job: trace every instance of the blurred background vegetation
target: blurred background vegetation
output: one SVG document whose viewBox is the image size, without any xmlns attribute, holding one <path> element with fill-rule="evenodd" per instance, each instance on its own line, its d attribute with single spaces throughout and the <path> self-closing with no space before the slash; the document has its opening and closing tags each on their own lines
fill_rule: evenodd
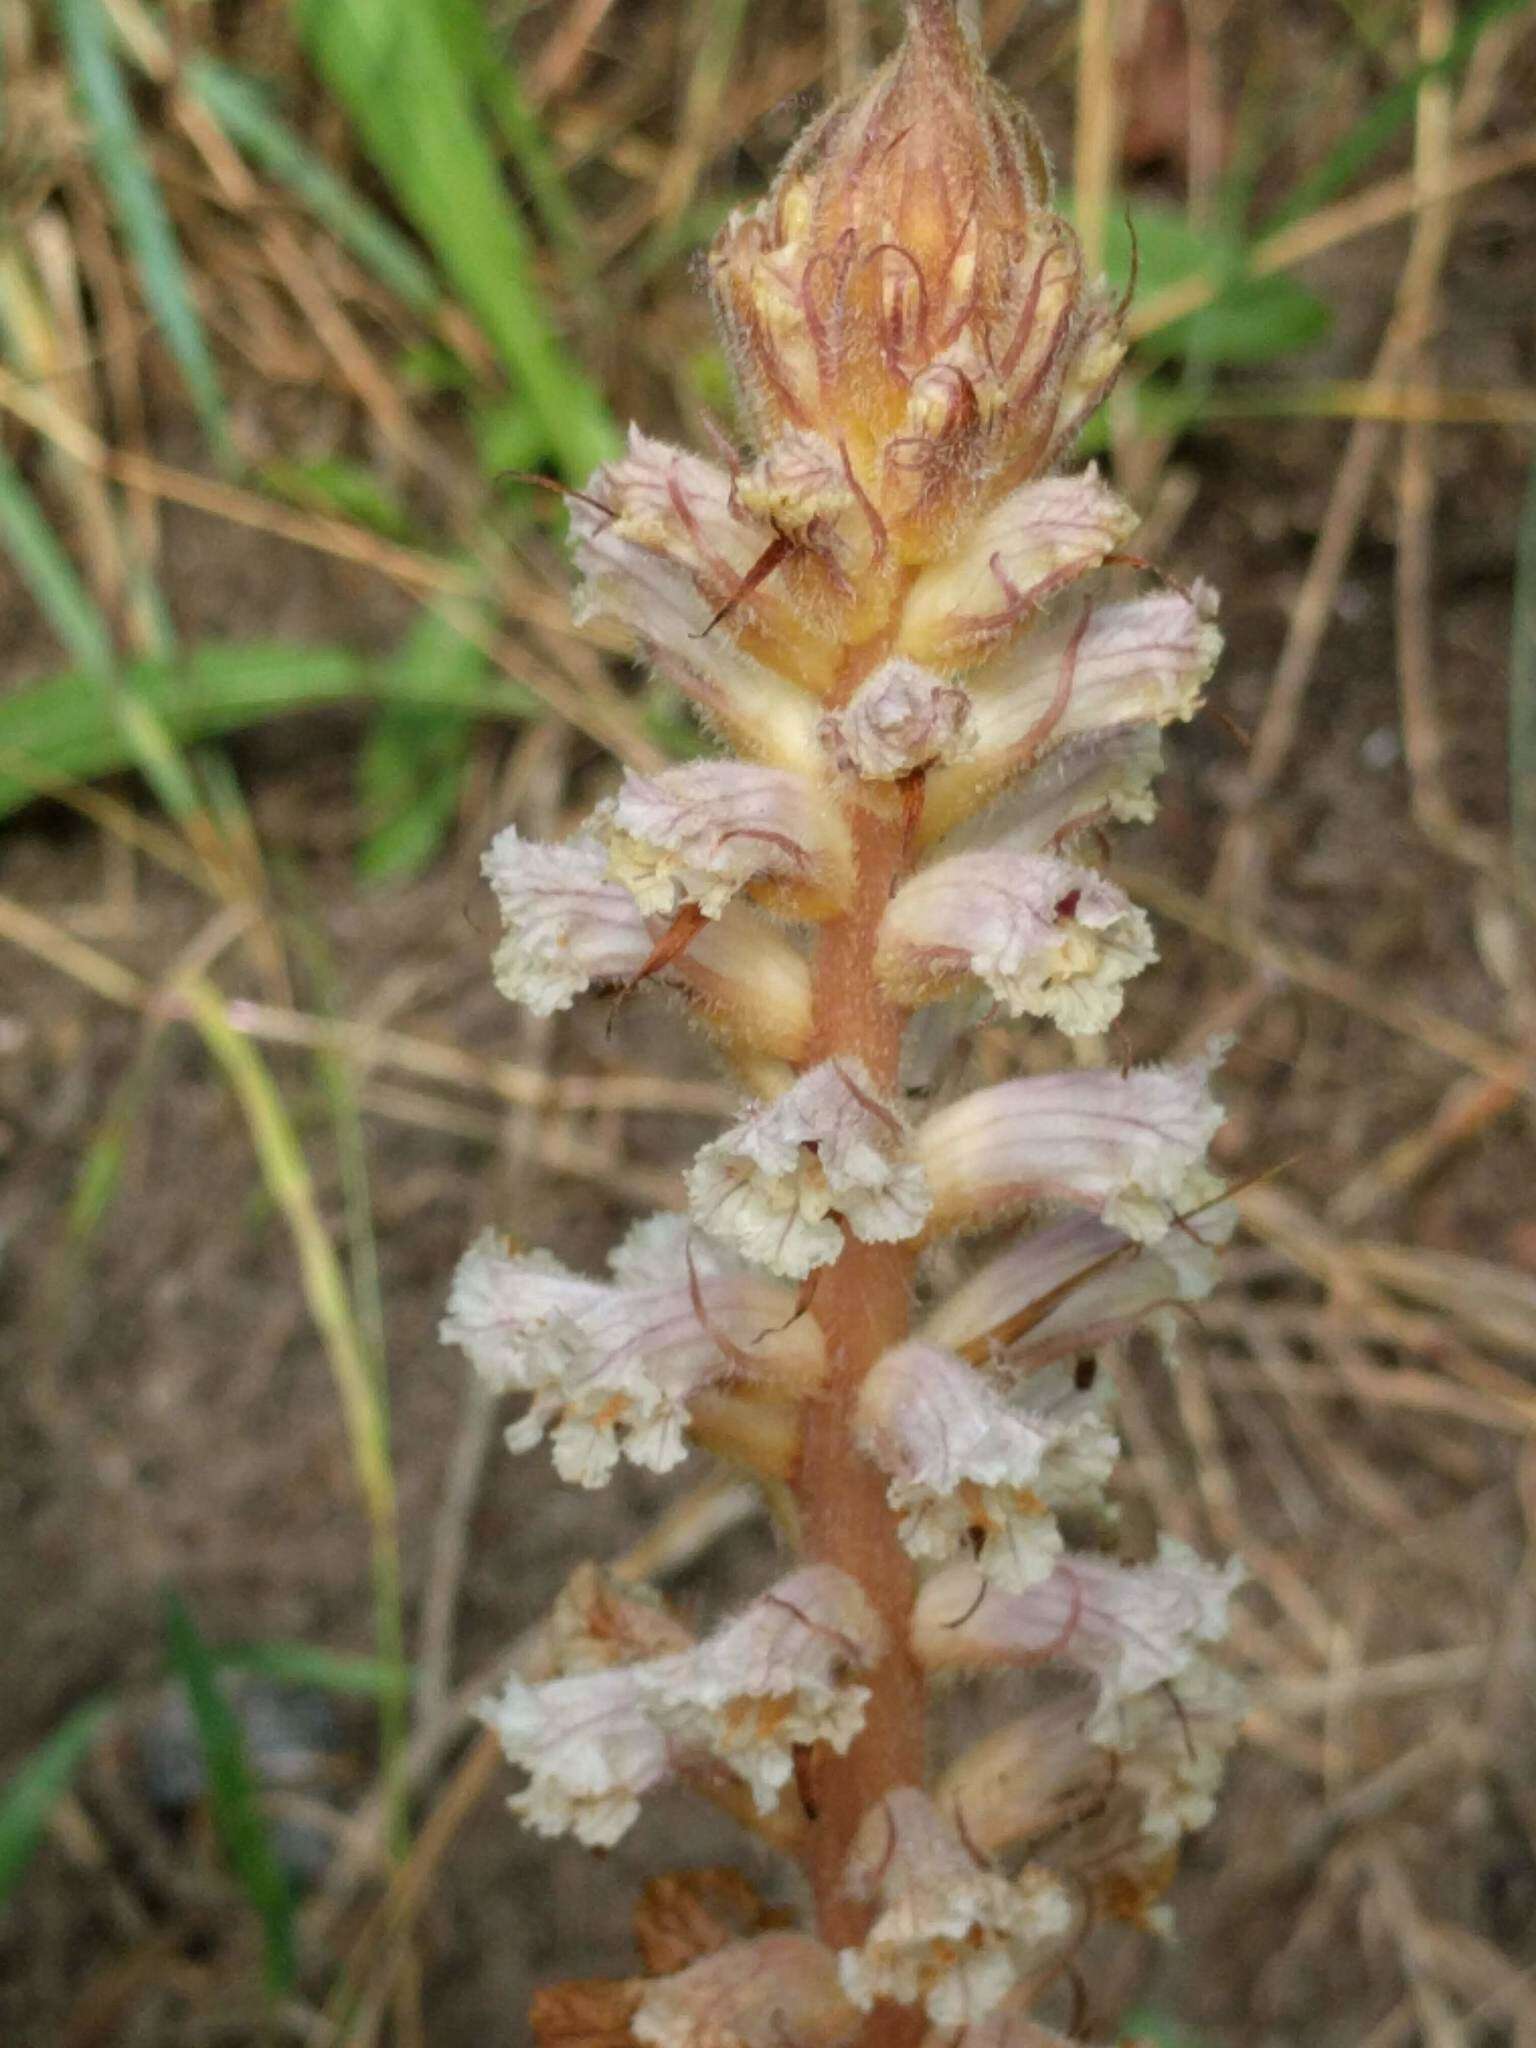
<svg viewBox="0 0 1536 2048">
<path fill-rule="evenodd" d="M 620 759 L 647 764 L 700 745 L 671 698 L 568 617 L 557 499 L 527 476 L 579 484 L 629 419 L 698 441 L 732 402 L 690 259 L 819 103 L 891 46 L 898 9 L 854 0 L 12 0 L 0 9 L 0 941 L 0 1245 L 5 1784 L 0 1794 L 0 2036 L 24 2044 L 518 2040 L 530 1980 L 626 1967 L 626 1900 L 659 1858 L 732 1853 L 713 1824 L 663 1812 L 604 1865 L 526 1841 L 499 1808 L 503 1773 L 470 1711 L 577 1555 L 618 1553 L 692 1597 L 747 1582 L 765 1540 L 742 1496 L 629 1474 L 594 1503 L 490 1457 L 496 1420 L 432 1339 L 447 1273 L 479 1221 L 592 1257 L 637 1208 L 676 1201 L 678 1165 L 729 1096 L 694 1043 L 640 1006 L 531 1024 L 490 992 L 478 852 L 501 824 L 554 832 Z M 1238 1647 L 1257 1674 L 1252 1737 L 1225 1816 L 1180 1881 L 1181 1947 L 1134 1942 L 1105 1961 L 1094 2004 L 1158 2043 L 1512 2043 L 1536 2040 L 1535 1227 L 1531 1190 L 1536 858 L 1536 7 L 1528 0 L 991 0 L 983 24 L 999 72 L 1041 115 L 1084 239 L 1136 294 L 1131 370 L 1087 439 L 1147 518 L 1138 549 L 1225 591 L 1229 652 L 1210 718 L 1175 739 L 1162 823 L 1125 843 L 1120 871 L 1158 916 L 1165 960 L 1127 1020 L 1141 1059 L 1234 1031 L 1226 1162 L 1254 1173 L 1230 1276 L 1173 1379 L 1134 1353 L 1121 1373 L 1134 1476 L 1126 1507 L 1254 1566 Z M 1019 1034 L 982 1030 L 975 1056 L 994 1076 L 1037 1056 Z"/>
</svg>

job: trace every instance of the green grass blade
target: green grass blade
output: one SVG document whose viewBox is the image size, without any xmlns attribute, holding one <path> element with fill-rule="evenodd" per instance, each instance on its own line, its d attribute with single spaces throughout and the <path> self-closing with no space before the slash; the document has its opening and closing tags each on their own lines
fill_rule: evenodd
<svg viewBox="0 0 1536 2048">
<path fill-rule="evenodd" d="M 1515 864 L 1529 886 L 1536 890 L 1536 466 L 1531 465 L 1517 540 L 1510 662 L 1509 759 L 1511 828 Z"/>
<path fill-rule="evenodd" d="M 176 660 L 133 663 L 123 671 L 123 689 L 158 716 L 173 739 L 188 744 L 263 723 L 274 717 L 357 700 L 430 704 L 478 716 L 523 717 L 538 712 L 536 697 L 499 677 L 457 684 L 438 669 L 378 660 L 343 648 L 272 643 L 209 643 L 190 649 Z M 0 818 L 33 798 L 40 780 L 85 780 L 137 764 L 111 701 L 88 674 L 69 673 L 23 687 L 0 699 Z M 13 772 L 12 762 L 25 762 L 26 768 Z"/>
<path fill-rule="evenodd" d="M 401 1675 L 399 1666 L 383 1658 L 357 1653 L 342 1652 L 303 1643 L 271 1642 L 227 1646 L 211 1652 L 219 1668 L 252 1673 L 278 1683 L 373 1698 L 392 1698 L 399 1694 Z"/>
<path fill-rule="evenodd" d="M 488 663 L 481 649 L 463 634 L 446 610 L 421 615 L 394 661 L 402 670 L 441 680 L 444 701 L 397 702 L 386 707 L 376 721 L 358 765 L 358 793 L 370 827 L 358 851 L 358 868 L 365 880 L 377 882 L 407 878 L 425 868 L 438 850 L 454 819 L 474 722 L 461 708 L 462 695 L 488 683 Z"/>
<path fill-rule="evenodd" d="M 113 664 L 113 648 L 107 627 L 58 538 L 8 456 L 0 448 L 0 540 L 15 569 L 72 659 L 99 679 L 108 676 Z"/>
<path fill-rule="evenodd" d="M 585 282 L 591 271 L 588 232 L 561 173 L 544 127 L 524 96 L 514 57 L 497 48 L 482 0 L 435 0 L 437 18 L 464 75 L 472 80 L 502 136 L 522 178 L 536 213 L 573 282 Z"/>
<path fill-rule="evenodd" d="M 173 1588 L 164 1592 L 165 1632 L 170 1663 L 185 1685 L 205 1764 L 214 1826 L 229 1863 L 255 1909 L 263 1929 L 265 1972 L 270 1991 L 279 1996 L 292 1989 L 297 1973 L 293 1901 L 286 1878 L 276 1858 L 260 1806 L 240 1724 L 220 1689 L 215 1659 L 205 1643 L 185 1602 Z"/>
<path fill-rule="evenodd" d="M 158 188 L 114 54 L 110 26 L 100 0 L 53 0 L 76 92 L 88 121 L 95 160 L 125 238 L 133 254 L 147 302 L 180 369 L 211 445 L 222 460 L 231 456 L 225 405 L 209 344 L 188 285 L 177 240 Z"/>
<path fill-rule="evenodd" d="M 1530 4 L 1530 0 L 1480 0 L 1457 26 L 1447 49 L 1439 58 L 1418 64 L 1380 96 L 1288 197 L 1279 211 L 1263 225 L 1266 234 L 1332 201 L 1363 172 L 1413 118 L 1419 90 L 1430 81 L 1459 78 L 1482 35 L 1502 17 Z"/>
<path fill-rule="evenodd" d="M 579 481 L 618 445 L 613 423 L 596 391 L 574 366 L 551 324 L 534 276 L 530 238 L 504 187 L 499 164 L 476 115 L 475 95 L 438 23 L 434 0 L 298 0 L 299 21 L 312 57 L 361 132 L 371 156 L 466 304 L 475 313 L 538 418 L 552 456 L 567 479 Z"/>
<path fill-rule="evenodd" d="M 109 1699 L 94 1699 L 75 1707 L 20 1765 L 0 1791 L 0 1906 L 11 1897 L 41 1840 L 53 1810 L 66 1793 L 113 1707 Z"/>
</svg>

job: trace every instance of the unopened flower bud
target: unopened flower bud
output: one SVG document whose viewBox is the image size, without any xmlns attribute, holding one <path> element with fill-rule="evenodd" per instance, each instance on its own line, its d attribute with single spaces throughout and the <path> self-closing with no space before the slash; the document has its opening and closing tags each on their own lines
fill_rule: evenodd
<svg viewBox="0 0 1536 2048">
<path fill-rule="evenodd" d="M 899 656 L 884 663 L 869 676 L 842 710 L 823 717 L 817 735 L 842 772 L 868 780 L 889 781 L 965 757 L 973 744 L 967 695 L 961 687 Z"/>
<path fill-rule="evenodd" d="M 1050 177 L 1044 153 L 1026 114 L 987 79 L 976 45 L 950 0 L 913 0 L 905 43 L 875 78 L 827 114 L 790 156 L 765 203 L 730 219 L 711 252 L 712 285 L 723 328 L 759 435 L 766 441 L 786 428 L 813 432 L 842 447 L 900 560 L 927 560 L 946 543 L 958 515 L 1046 464 L 1112 379 L 1122 351 L 1117 310 L 1086 278 L 1072 230 L 1050 208 Z"/>
<path fill-rule="evenodd" d="M 881 1999 L 922 2006 L 933 2022 L 957 2028 L 980 2020 L 1002 2003 L 1017 1982 L 1071 1929 L 1074 1913 L 1068 1893 L 1044 1872 L 1028 1870 L 1013 1882 L 980 1864 L 951 1824 L 921 1790 L 903 1787 L 888 1794 L 864 1818 L 852 1848 L 845 1881 L 852 1897 L 877 1900 L 880 1910 L 862 1946 L 842 1951 L 840 1967 L 844 1988 L 855 2004 L 867 2011 Z"/>
<path fill-rule="evenodd" d="M 862 1063 L 850 1058 L 827 1061 L 809 1070 L 772 1103 L 754 1107 L 737 1125 L 701 1150 L 687 1176 L 693 1214 L 703 1228 L 730 1242 L 746 1257 L 785 1277 L 800 1278 L 839 1257 L 844 1227 L 866 1243 L 894 1242 L 915 1236 L 922 1227 L 930 1202 L 922 1172 L 909 1154 L 907 1131 L 894 1110 L 879 1098 Z"/>
</svg>

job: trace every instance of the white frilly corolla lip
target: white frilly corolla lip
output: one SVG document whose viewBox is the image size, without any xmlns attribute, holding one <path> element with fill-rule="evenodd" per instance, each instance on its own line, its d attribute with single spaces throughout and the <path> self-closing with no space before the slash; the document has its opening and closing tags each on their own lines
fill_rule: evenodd
<svg viewBox="0 0 1536 2048">
<path fill-rule="evenodd" d="M 1206 1298 L 1215 1284 L 1217 1247 L 1230 1235 L 1235 1212 L 1224 1202 L 1185 1221 L 1150 1250 L 1090 1215 L 1079 1215 L 1022 1238 L 982 1266 L 935 1308 L 922 1332 L 930 1342 L 980 1358 L 1005 1353 L 1011 1360 L 1032 1365 L 1075 1354 L 1151 1318 L 1165 1337 L 1163 1325 L 1180 1303 Z"/>
<path fill-rule="evenodd" d="M 882 920 L 875 967 L 890 993 L 907 1004 L 936 1000 L 970 981 L 979 982 L 1010 1017 L 1048 1017 L 1069 1035 L 1103 1032 L 1121 1011 L 1125 984 L 1157 957 L 1148 919 L 1119 889 L 1092 871 L 1049 855 L 997 850 L 955 854 L 922 869 L 898 890 Z"/>
<path fill-rule="evenodd" d="M 1026 1077 L 977 1091 L 931 1116 L 917 1131 L 915 1149 L 933 1193 L 933 1232 L 981 1223 L 1032 1200 L 1059 1200 L 1096 1210 L 1106 1223 L 1141 1242 L 1157 1243 L 1179 1226 L 1178 1219 L 1212 1201 L 1221 1186 L 1204 1164 L 1205 1150 L 1224 1118 L 1210 1087 L 1210 1073 L 1222 1047 L 1191 1062 L 1132 1070 L 1084 1069 Z"/>
<path fill-rule="evenodd" d="M 1052 596 L 1099 565 L 1139 524 L 1138 516 L 1091 467 L 1076 475 L 1047 478 L 1021 486 L 981 519 L 957 553 L 923 570 L 910 590 L 898 637 L 898 652 L 942 670 L 974 661 L 992 645 L 1011 639 Z"/>
<path fill-rule="evenodd" d="M 821 1741 L 842 1755 L 862 1728 L 869 1691 L 849 1675 L 876 1664 L 885 1650 L 884 1628 L 855 1580 L 832 1565 L 811 1565 L 787 1576 L 688 1652 L 640 1666 L 640 1681 L 651 1717 L 690 1750 L 710 1753 L 747 1783 L 760 1812 L 771 1812 L 792 1773 L 795 1748 Z"/>
<path fill-rule="evenodd" d="M 751 885 L 771 885 L 775 903 L 792 914 L 819 917 L 832 914 L 846 899 L 851 887 L 851 859 L 846 832 L 835 804 L 814 782 L 790 771 L 735 761 L 698 761 L 647 776 L 628 771 L 618 794 L 595 811 L 591 826 L 607 847 L 610 872 L 646 914 L 670 918 L 686 904 L 695 904 L 707 919 L 718 918 L 732 898 Z"/>
<path fill-rule="evenodd" d="M 497 835 L 482 859 L 482 871 L 495 893 L 507 930 L 494 955 L 495 986 L 510 999 L 544 1017 L 569 1007 L 574 998 L 597 983 L 627 980 L 641 969 L 653 948 L 645 922 L 630 893 L 608 877 L 606 849 L 585 835 L 555 845 L 528 841 L 510 826 Z"/>
<path fill-rule="evenodd" d="M 978 1863 L 955 1829 L 923 1791 L 908 1787 L 889 1792 L 865 1817 L 853 1843 L 845 1884 L 852 1897 L 876 1901 L 880 1910 L 862 1946 L 843 1950 L 838 1961 L 844 1989 L 855 2005 L 866 2012 L 882 1999 L 922 2007 L 936 2024 L 954 2029 L 983 2020 L 1071 1929 L 1075 1911 L 1066 1890 L 1044 1871 L 1027 1870 L 1014 1882 Z"/>
<path fill-rule="evenodd" d="M 1120 1447 L 1094 1393 L 1076 1391 L 1063 1374 L 1048 1371 L 1028 1383 L 1015 1399 L 1006 1398 L 981 1369 L 917 1339 L 883 1354 L 860 1387 L 855 1426 L 863 1448 L 889 1479 L 888 1500 L 900 1517 L 899 1540 L 916 1559 L 942 1560 L 972 1551 L 982 1574 L 1006 1590 L 1022 1591 L 1051 1573 L 1064 1545 L 1052 1510 L 1100 1503 Z"/>
<path fill-rule="evenodd" d="M 912 1157 L 907 1130 L 897 1113 L 879 1097 L 863 1064 L 852 1057 L 830 1060 L 808 1070 L 773 1102 L 754 1106 L 736 1125 L 702 1149 L 686 1175 L 692 1212 L 702 1228 L 734 1245 L 745 1257 L 785 1277 L 801 1278 L 840 1256 L 844 1227 L 864 1242 L 894 1242 L 913 1237 L 922 1229 L 930 1203 L 923 1172 Z"/>
<path fill-rule="evenodd" d="M 642 1796 L 668 1776 L 673 1765 L 669 1740 L 656 1724 L 641 1693 L 636 1665 L 578 1674 L 531 1685 L 513 1677 L 501 1695 L 482 1704 L 480 1717 L 496 1733 L 509 1760 L 529 1774 L 529 1784 L 509 1801 L 514 1811 L 536 1832 L 549 1837 L 570 1833 L 588 1847 L 610 1847 L 624 1835 L 637 1817 Z"/>
<path fill-rule="evenodd" d="M 841 1990 L 834 1953 L 811 1937 L 794 1931 L 774 1931 L 729 1943 L 678 1972 L 647 1984 L 629 2024 L 632 2037 L 649 2048 L 838 2048 L 856 2031 L 860 2018 Z"/>
<path fill-rule="evenodd" d="M 483 1234 L 459 1262 L 441 1338 L 462 1348 L 493 1389 L 529 1393 L 531 1408 L 506 1438 L 513 1450 L 530 1449 L 548 1430 L 557 1471 L 568 1481 L 593 1488 L 606 1482 L 621 1455 L 648 1469 L 664 1472 L 685 1457 L 689 1401 L 700 1389 L 752 1359 L 763 1372 L 802 1385 L 817 1369 L 820 1340 L 810 1318 L 795 1318 L 783 1291 L 704 1242 L 693 1247 L 686 1218 L 664 1218 L 642 1227 L 641 1248 L 621 1246 L 613 1259 L 619 1285 L 573 1275 L 547 1253 L 510 1254 L 493 1231 Z"/>
<path fill-rule="evenodd" d="M 1247 1691 L 1238 1679 L 1204 1655 L 1196 1655 L 1166 1685 L 1106 1704 L 1096 1713 L 1089 1731 L 1096 1744 L 1115 1758 L 1117 1784 L 1140 1801 L 1142 1833 L 1150 1850 L 1164 1853 L 1186 1835 L 1205 1827 L 1214 1815 L 1228 1755 L 1235 1746 L 1247 1708 Z"/>
<path fill-rule="evenodd" d="M 866 780 L 889 781 L 963 758 L 974 743 L 967 694 L 960 685 L 898 656 L 883 663 L 860 686 L 844 708 L 825 715 L 816 729 L 822 745 L 841 771 Z"/>
<path fill-rule="evenodd" d="M 493 960 L 496 987 L 509 999 L 544 1017 L 563 1010 L 592 987 L 623 985 L 645 970 L 666 930 L 664 921 L 648 920 L 628 888 L 610 877 L 608 850 L 587 833 L 556 844 L 527 841 L 511 826 L 498 835 L 482 859 L 482 870 L 496 895 L 506 929 Z M 805 959 L 763 920 L 743 907 L 706 926 L 661 971 L 665 979 L 683 987 L 740 1042 L 779 1057 L 797 1058 L 810 1024 L 809 976 Z"/>
<path fill-rule="evenodd" d="M 1019 1594 L 1003 1593 L 972 1565 L 947 1566 L 923 1585 L 913 1612 L 913 1650 L 925 1668 L 973 1670 L 1060 1660 L 1094 1676 L 1100 1693 L 1089 1729 L 1094 1738 L 1111 1729 L 1122 1702 L 1181 1675 L 1203 1644 L 1226 1636 L 1230 1597 L 1244 1577 L 1238 1561 L 1212 1566 L 1177 1539 L 1163 1537 L 1155 1563 L 1127 1566 L 1096 1556 L 1064 1556 L 1050 1575 Z"/>
</svg>

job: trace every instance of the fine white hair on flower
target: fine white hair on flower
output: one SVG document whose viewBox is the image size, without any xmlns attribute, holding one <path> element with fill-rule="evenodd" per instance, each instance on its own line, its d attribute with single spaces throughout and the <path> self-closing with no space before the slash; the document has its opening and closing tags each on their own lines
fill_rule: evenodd
<svg viewBox="0 0 1536 2048">
<path fill-rule="evenodd" d="M 855 2032 L 859 2018 L 841 1990 L 834 1953 L 811 1937 L 794 1931 L 774 1931 L 729 1943 L 678 1972 L 646 1984 L 629 2027 L 634 2039 L 650 2048 L 837 2048 Z"/>
<path fill-rule="evenodd" d="M 838 1960 L 845 1992 L 865 2012 L 883 1999 L 922 2007 L 939 2026 L 963 2027 L 984 2019 L 1071 1929 L 1075 1911 L 1066 1890 L 1044 1871 L 1028 1870 L 1013 1882 L 980 1864 L 952 1825 L 923 1791 L 908 1787 L 891 1792 L 865 1815 L 852 1846 L 845 1882 L 852 1897 L 876 1901 L 880 1910 L 861 1947 L 844 1950 Z"/>
<path fill-rule="evenodd" d="M 1063 1556 L 1050 1575 L 1018 1595 L 1002 1592 L 971 1565 L 947 1566 L 923 1585 L 913 1612 L 912 1638 L 915 1654 L 928 1669 L 972 1669 L 1060 1660 L 1092 1674 L 1099 1683 L 1099 1699 L 1089 1733 L 1112 1730 L 1120 1702 L 1181 1675 L 1202 1645 L 1226 1634 L 1230 1597 L 1245 1575 L 1236 1559 L 1219 1568 L 1203 1561 L 1183 1542 L 1164 1536 L 1154 1563 L 1127 1566 L 1097 1556 Z"/>
<path fill-rule="evenodd" d="M 856 1581 L 832 1565 L 812 1565 L 781 1580 L 687 1653 L 652 1662 L 640 1675 L 653 1718 L 689 1748 L 709 1751 L 748 1784 L 759 1811 L 770 1812 L 793 1772 L 796 1747 L 822 1741 L 842 1755 L 862 1728 L 869 1690 L 848 1675 L 874 1665 L 884 1653 L 886 1632 Z"/>
<path fill-rule="evenodd" d="M 606 1482 L 621 1455 L 650 1470 L 666 1471 L 685 1457 L 689 1398 L 750 1354 L 765 1331 L 778 1333 L 761 1351 L 767 1367 L 803 1380 L 815 1371 L 819 1341 L 808 1318 L 795 1318 L 782 1290 L 706 1247 L 690 1267 L 684 1233 L 671 1229 L 616 1253 L 618 1271 L 636 1275 L 634 1284 L 606 1284 L 573 1275 L 546 1253 L 510 1254 L 492 1231 L 482 1235 L 459 1262 L 441 1338 L 462 1348 L 491 1387 L 531 1394 L 529 1412 L 506 1436 L 510 1449 L 528 1450 L 549 1431 L 556 1470 L 571 1482 L 594 1488 Z"/>
<path fill-rule="evenodd" d="M 994 848 L 1023 853 L 1049 853 L 1072 849 L 1084 837 L 1115 822 L 1148 822 L 1156 815 L 1153 785 L 1162 768 L 1162 738 L 1156 725 L 1122 726 L 1068 740 L 1047 755 L 980 816 L 962 827 L 949 842 L 955 852 Z M 928 844 L 952 821 L 943 815 L 944 788 L 931 793 L 919 839 Z M 929 814 L 938 798 L 937 824 L 930 829 Z"/>
<path fill-rule="evenodd" d="M 971 978 L 981 983 L 1009 1016 L 1048 1017 L 1069 1035 L 1100 1033 L 1120 1014 L 1126 983 L 1157 957 L 1149 922 L 1118 888 L 1093 872 L 1048 855 L 995 850 L 958 854 L 921 870 L 898 890 L 881 923 L 876 970 L 897 999 L 910 1003 L 938 999 Z"/>
<path fill-rule="evenodd" d="M 978 1270 L 936 1307 L 923 1332 L 931 1342 L 978 1357 L 1004 1351 L 1011 1359 L 1032 1364 L 1075 1353 L 1127 1331 L 1145 1318 L 1166 1319 L 1180 1303 L 1206 1298 L 1214 1286 L 1217 1248 L 1231 1232 L 1235 1212 L 1225 1202 L 1185 1220 L 1151 1251 L 1090 1215 L 1072 1216 L 1046 1230 L 1026 1235 Z"/>
<path fill-rule="evenodd" d="M 1050 1574 L 1063 1547 L 1052 1509 L 1100 1501 L 1120 1447 L 1092 1392 L 1077 1392 L 1061 1374 L 1040 1375 L 1016 1400 L 1006 1399 L 976 1367 L 916 1339 L 883 1354 L 860 1387 L 857 1432 L 870 1457 L 889 1477 L 888 1500 L 900 1518 L 898 1537 L 915 1558 L 943 1560 L 976 1549 L 976 1562 L 983 1575 L 1008 1591 L 1021 1591 Z"/>
<path fill-rule="evenodd" d="M 497 1735 L 509 1760 L 530 1774 L 527 1786 L 509 1802 L 532 1830 L 547 1837 L 570 1833 L 589 1847 L 612 1847 L 638 1816 L 641 1797 L 670 1774 L 670 1743 L 651 1715 L 640 1686 L 638 1665 L 577 1674 L 531 1685 L 513 1677 L 501 1695 L 482 1704 L 480 1716 Z"/>
<path fill-rule="evenodd" d="M 1021 486 L 984 516 L 954 553 L 921 571 L 909 594 L 898 637 L 899 652 L 940 669 L 961 666 L 999 642 L 1011 640 L 1049 598 L 1096 567 L 1137 527 L 1140 518 L 1091 466 L 1080 474 L 1047 478 Z"/>
<path fill-rule="evenodd" d="M 686 1175 L 692 1212 L 702 1227 L 734 1245 L 745 1257 L 779 1274 L 797 1279 L 837 1259 L 843 1246 L 842 1225 L 863 1242 L 896 1242 L 920 1232 L 930 1205 L 924 1173 L 910 1155 L 907 1129 L 898 1114 L 879 1097 L 863 1063 L 851 1057 L 828 1060 L 810 1069 L 773 1102 L 754 1106 L 736 1125 L 702 1149 Z"/>
<path fill-rule="evenodd" d="M 606 850 L 586 835 L 553 845 L 524 840 L 513 826 L 499 832 L 482 859 L 482 872 L 494 890 L 507 930 L 494 955 L 495 986 L 510 999 L 544 1017 L 567 1007 L 596 982 L 629 980 L 645 963 L 653 947 L 643 917 L 630 893 L 608 877 Z"/>
<path fill-rule="evenodd" d="M 895 780 L 936 763 L 962 759 L 974 743 L 967 694 L 961 686 L 898 656 L 883 663 L 862 683 L 844 708 L 823 717 L 817 729 L 819 739 L 838 767 L 845 773 L 872 780 Z"/>
<path fill-rule="evenodd" d="M 607 846 L 610 872 L 646 914 L 669 917 L 691 902 L 708 918 L 718 918 L 732 898 L 751 884 L 775 884 L 786 908 L 808 916 L 829 914 L 845 897 L 852 882 L 846 832 L 828 796 L 804 777 L 785 770 L 732 761 L 698 761 L 644 776 L 628 771 L 619 792 L 595 811 L 591 825 Z"/>
<path fill-rule="evenodd" d="M 1056 1199 L 1095 1209 L 1108 1224 L 1140 1242 L 1157 1243 L 1179 1226 L 1177 1219 L 1213 1200 L 1221 1186 L 1203 1162 L 1206 1149 L 1224 1117 L 1210 1088 L 1210 1074 L 1223 1046 L 1180 1065 L 1151 1066 L 1124 1073 L 1109 1069 L 1081 1069 L 1021 1078 L 977 1091 L 931 1116 L 917 1132 L 915 1148 L 933 1193 L 933 1229 L 953 1229 L 988 1220 L 1031 1200 Z"/>
</svg>

